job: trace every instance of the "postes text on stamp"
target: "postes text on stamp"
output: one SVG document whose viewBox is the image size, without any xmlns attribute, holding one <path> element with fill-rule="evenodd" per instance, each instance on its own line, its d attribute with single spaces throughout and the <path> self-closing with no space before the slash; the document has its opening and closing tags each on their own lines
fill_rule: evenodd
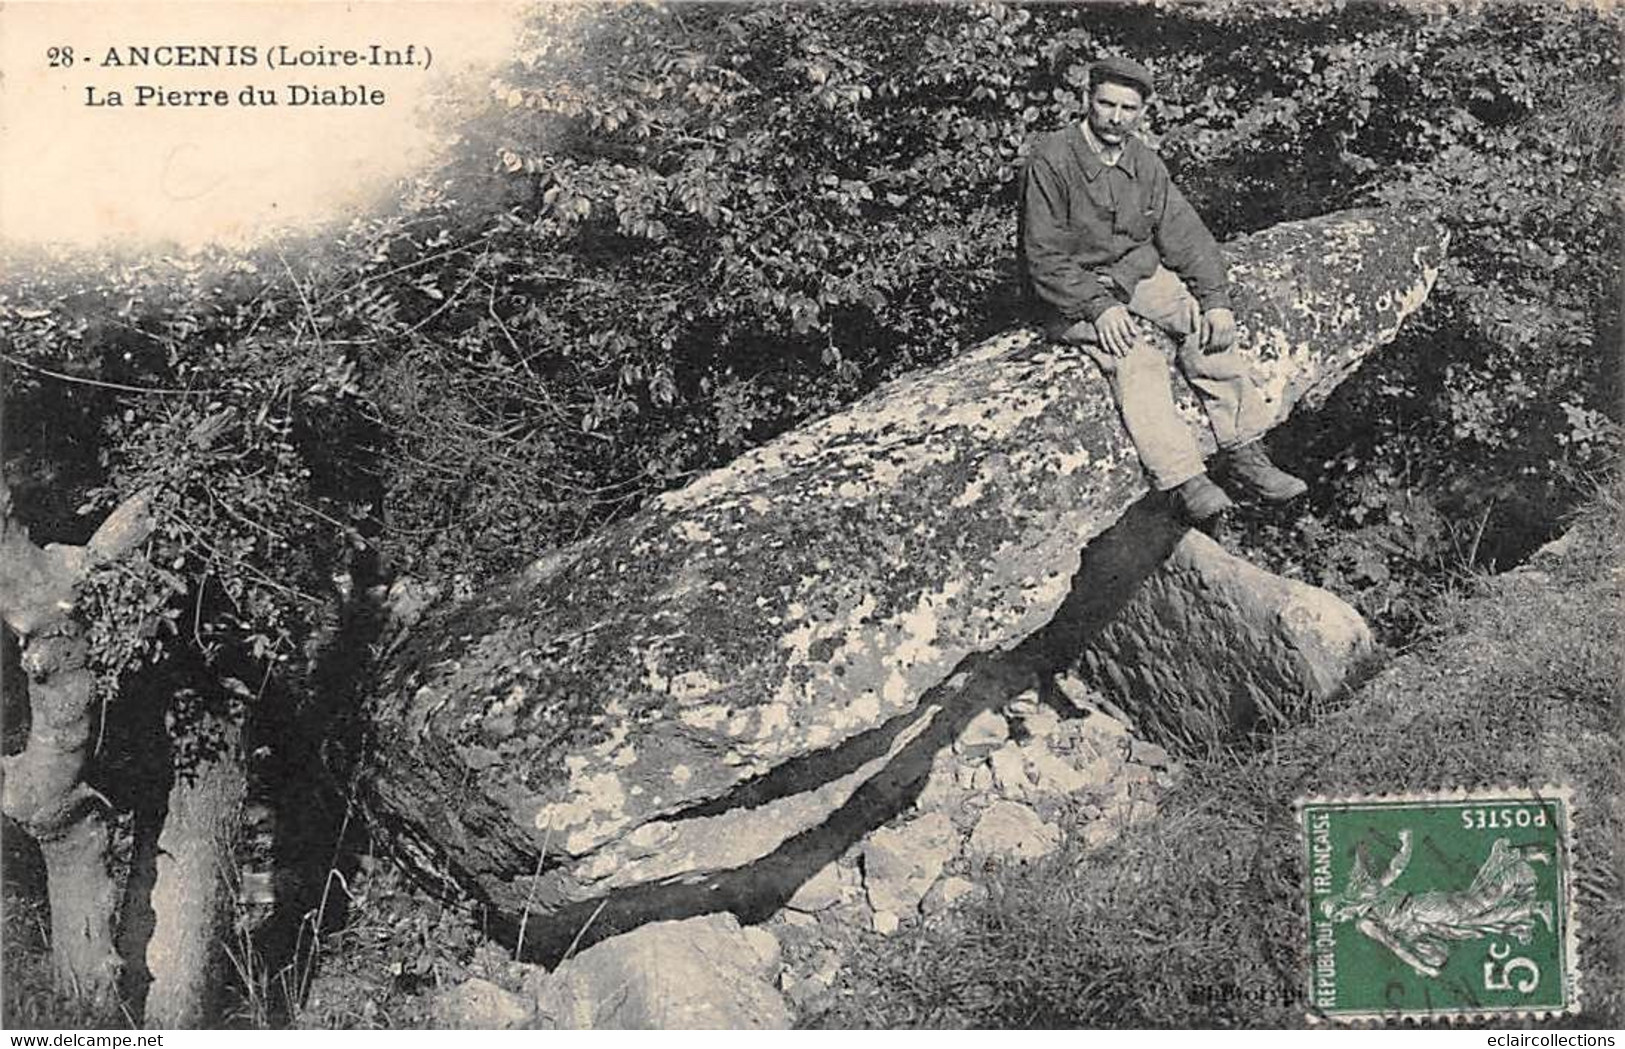
<svg viewBox="0 0 1625 1049">
<path fill-rule="evenodd" d="M 1312 1017 L 1331 1021 L 1559 1014 L 1578 1006 L 1570 877 L 1571 797 L 1565 789 L 1299 800 L 1298 811 L 1306 851 L 1309 946 L 1308 998 Z"/>
</svg>

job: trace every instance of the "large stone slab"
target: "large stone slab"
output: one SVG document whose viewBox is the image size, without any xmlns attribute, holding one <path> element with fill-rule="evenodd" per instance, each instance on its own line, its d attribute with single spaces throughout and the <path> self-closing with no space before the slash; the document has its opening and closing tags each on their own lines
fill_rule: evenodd
<svg viewBox="0 0 1625 1049">
<path fill-rule="evenodd" d="M 1368 625 L 1354 608 L 1327 590 L 1269 573 L 1229 553 L 1201 532 L 1186 531 L 1166 558 L 1143 580 L 1099 632 L 1083 646 L 1079 662 L 1094 685 L 1132 717 L 1138 734 L 1194 750 L 1229 740 L 1262 724 L 1284 725 L 1300 719 L 1312 705 L 1337 693 L 1371 656 L 1375 645 Z"/>
<path fill-rule="evenodd" d="M 1084 547 L 1147 492 L 1141 469 L 1094 365 L 1024 329 L 989 340 L 944 365 L 900 378 L 840 413 L 768 443 L 470 602 L 425 616 L 396 654 L 373 712 L 379 743 L 373 784 L 380 806 L 419 865 L 472 887 L 509 919 L 529 909 L 533 938 L 551 914 L 562 925 L 585 917 L 579 908 L 618 894 L 690 890 L 784 848 L 861 795 L 892 755 L 911 746 L 900 734 L 927 732 L 942 684 L 968 656 L 1011 649 L 1047 623 L 1068 594 Z M 1282 225 L 1228 245 L 1243 349 L 1281 420 L 1296 404 L 1315 403 L 1387 340 L 1426 297 L 1445 253 L 1445 234 L 1427 220 L 1367 210 Z M 1198 426 L 1201 416 L 1187 395 L 1184 408 Z"/>
</svg>

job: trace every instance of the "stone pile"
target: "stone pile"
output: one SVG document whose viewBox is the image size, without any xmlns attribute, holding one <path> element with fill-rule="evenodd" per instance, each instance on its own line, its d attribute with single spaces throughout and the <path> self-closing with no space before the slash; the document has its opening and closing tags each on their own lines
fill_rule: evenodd
<svg viewBox="0 0 1625 1049">
<path fill-rule="evenodd" d="M 1039 861 L 1063 848 L 1070 827 L 1078 850 L 1104 847 L 1127 827 L 1155 817 L 1159 793 L 1175 785 L 1182 770 L 1162 747 L 1135 738 L 1125 723 L 1099 710 L 1064 716 L 1029 692 L 972 718 L 953 745 L 938 754 L 913 808 L 817 872 L 766 925 L 782 943 L 784 961 L 778 985 L 799 1010 L 816 1011 L 836 984 L 842 962 L 841 947 L 859 929 L 890 936 L 916 923 L 938 920 L 956 906 L 985 896 L 987 875 L 1001 865 Z M 1074 678 L 1063 684 L 1069 696 L 1088 696 L 1084 686 Z"/>
<path fill-rule="evenodd" d="M 912 807 L 812 874 L 765 923 L 748 927 L 726 912 L 650 924 L 599 943 L 569 958 L 551 973 L 541 966 L 513 965 L 518 991 L 478 977 L 440 992 L 431 1006 L 431 1019 L 442 1027 L 591 1029 L 778 1028 L 818 1011 L 838 987 L 846 945 L 858 934 L 895 935 L 919 923 L 943 920 L 953 908 L 986 897 L 988 875 L 1002 865 L 1040 861 L 1064 847 L 1069 827 L 1079 850 L 1104 847 L 1127 827 L 1155 817 L 1159 793 L 1175 785 L 1181 768 L 1162 747 L 1137 739 L 1123 722 L 1097 709 L 1063 715 L 1030 691 L 970 719 L 952 745 L 939 752 Z M 1060 684 L 1068 697 L 1100 700 L 1072 678 Z"/>
</svg>

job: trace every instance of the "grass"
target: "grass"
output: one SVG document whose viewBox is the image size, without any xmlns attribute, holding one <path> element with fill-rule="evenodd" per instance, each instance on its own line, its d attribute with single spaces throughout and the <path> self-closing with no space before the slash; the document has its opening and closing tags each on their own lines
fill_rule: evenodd
<svg viewBox="0 0 1625 1049">
<path fill-rule="evenodd" d="M 1302 795 L 1568 783 L 1577 791 L 1576 888 L 1581 926 L 1582 1010 L 1574 1025 L 1619 1026 L 1625 1019 L 1625 978 L 1618 946 L 1625 941 L 1625 894 L 1620 883 L 1621 798 L 1621 498 L 1617 487 L 1596 495 L 1562 556 L 1537 559 L 1535 570 L 1479 579 L 1468 595 L 1444 599 L 1431 634 L 1349 698 L 1309 724 L 1277 734 L 1258 752 L 1217 754 L 1195 762 L 1156 822 L 1133 829 L 1099 852 L 1072 849 L 1033 866 L 993 871 L 990 896 L 941 924 L 894 938 L 861 936 L 847 962 L 845 995 L 813 1024 L 832 1027 L 1295 1027 L 1304 1024 L 1305 931 L 1292 801 Z"/>
<path fill-rule="evenodd" d="M 12 891 L 8 878 L 0 919 L 3 953 L 0 962 L 0 1026 L 10 1029 L 33 1029 L 56 1025 L 58 1016 L 63 1014 L 65 1005 L 52 986 L 49 950 L 49 917 L 42 896 L 32 893 Z"/>
<path fill-rule="evenodd" d="M 49 944 L 49 912 L 45 901 L 43 865 L 19 828 L 7 822 L 0 843 L 0 868 L 5 876 L 0 881 L 0 1027 L 7 1030 L 60 1028 L 95 1029 L 132 1027 L 128 1016 L 118 1012 L 96 1013 L 84 1004 L 56 990 Z"/>
</svg>

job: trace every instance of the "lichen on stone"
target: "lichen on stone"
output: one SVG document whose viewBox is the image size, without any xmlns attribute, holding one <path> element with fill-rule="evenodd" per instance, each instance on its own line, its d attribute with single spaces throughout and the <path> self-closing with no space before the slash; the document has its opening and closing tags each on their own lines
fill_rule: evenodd
<svg viewBox="0 0 1625 1049">
<path fill-rule="evenodd" d="M 729 796 L 784 764 L 828 752 L 910 710 L 969 656 L 1012 646 L 1048 622 L 1066 595 L 1086 544 L 1147 492 L 1144 478 L 1098 371 L 1084 355 L 1020 329 L 980 343 L 940 366 L 903 376 L 833 416 L 788 432 L 466 604 L 424 618 L 401 653 L 373 710 L 380 737 L 379 790 L 400 820 L 443 842 L 450 859 L 490 871 L 493 896 L 530 874 L 523 852 L 553 850 L 559 899 L 569 898 L 569 868 L 645 827 L 702 806 L 727 807 Z M 1281 421 L 1296 404 L 1320 400 L 1420 304 L 1443 262 L 1444 236 L 1432 223 L 1372 210 L 1285 224 L 1228 245 L 1243 352 Z M 1186 417 L 1208 450 L 1213 442 L 1188 390 L 1177 384 Z M 480 840 L 502 826 L 500 848 Z"/>
</svg>

